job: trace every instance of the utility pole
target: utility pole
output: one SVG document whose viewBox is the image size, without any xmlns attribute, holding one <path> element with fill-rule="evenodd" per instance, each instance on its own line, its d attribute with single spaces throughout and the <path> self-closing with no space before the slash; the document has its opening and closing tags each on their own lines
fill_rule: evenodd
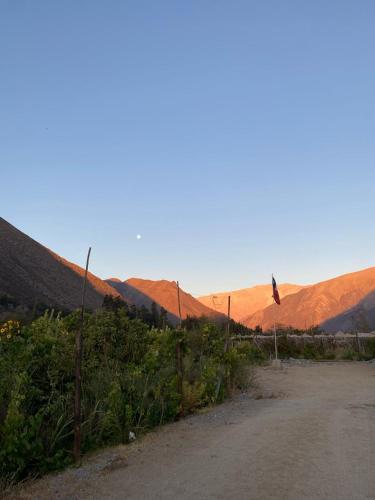
<svg viewBox="0 0 375 500">
<path fill-rule="evenodd" d="M 85 301 L 87 278 L 91 248 L 91 246 L 88 251 L 82 291 L 80 327 L 76 332 L 75 339 L 75 393 L 74 416 L 74 459 L 76 464 L 79 465 L 81 460 L 81 395 L 82 385 L 81 381 L 82 361 L 82 348 L 84 328 L 84 321 Z"/>
</svg>

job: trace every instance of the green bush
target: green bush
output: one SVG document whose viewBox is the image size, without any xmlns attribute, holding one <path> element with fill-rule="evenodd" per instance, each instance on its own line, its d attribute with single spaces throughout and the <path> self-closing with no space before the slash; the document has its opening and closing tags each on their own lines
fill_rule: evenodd
<svg viewBox="0 0 375 500">
<path fill-rule="evenodd" d="M 354 360 L 358 358 L 358 353 L 354 351 L 351 347 L 346 347 L 341 354 L 341 358 L 344 360 Z"/>
<path fill-rule="evenodd" d="M 328 351 L 324 353 L 323 358 L 325 360 L 333 360 L 337 357 L 336 356 L 335 352 L 331 351 Z"/>
<path fill-rule="evenodd" d="M 375 339 L 373 338 L 369 338 L 371 339 L 366 339 L 365 346 L 365 352 L 369 359 L 374 359 L 375 357 Z"/>
<path fill-rule="evenodd" d="M 177 331 L 167 327 L 161 330 L 145 323 L 121 306 L 85 315 L 82 368 L 82 451 L 86 452 L 98 447 L 128 441 L 130 431 L 141 433 L 156 426 L 177 419 L 182 411 L 186 414 L 202 406 L 223 400 L 233 388 L 246 388 L 251 378 L 248 366 L 262 358 L 261 352 L 255 347 L 245 344 L 225 349 L 225 336 L 222 328 L 203 321 L 194 323 L 195 327 L 188 331 Z M 64 317 L 47 312 L 40 318 L 22 328 L 15 322 L 0 326 L 0 478 L 10 481 L 64 467 L 72 461 L 74 400 L 74 353 L 75 333 L 80 326 L 78 311 Z M 176 344 L 181 345 L 183 364 L 182 395 L 179 390 L 176 366 Z"/>
</svg>

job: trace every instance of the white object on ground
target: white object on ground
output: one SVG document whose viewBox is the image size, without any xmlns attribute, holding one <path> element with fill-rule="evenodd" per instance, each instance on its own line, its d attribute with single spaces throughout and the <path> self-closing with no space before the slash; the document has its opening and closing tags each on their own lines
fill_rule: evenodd
<svg viewBox="0 0 375 500">
<path fill-rule="evenodd" d="M 136 436 L 134 432 L 130 431 L 129 434 L 129 441 L 134 441 L 136 438 Z"/>
</svg>

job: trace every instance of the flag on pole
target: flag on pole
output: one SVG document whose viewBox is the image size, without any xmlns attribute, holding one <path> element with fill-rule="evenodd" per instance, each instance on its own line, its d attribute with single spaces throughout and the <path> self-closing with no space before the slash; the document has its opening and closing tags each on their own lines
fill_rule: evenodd
<svg viewBox="0 0 375 500">
<path fill-rule="evenodd" d="M 272 274 L 272 280 L 273 294 L 273 298 L 276 304 L 280 305 L 281 303 L 279 294 L 275 278 L 274 278 Z"/>
</svg>

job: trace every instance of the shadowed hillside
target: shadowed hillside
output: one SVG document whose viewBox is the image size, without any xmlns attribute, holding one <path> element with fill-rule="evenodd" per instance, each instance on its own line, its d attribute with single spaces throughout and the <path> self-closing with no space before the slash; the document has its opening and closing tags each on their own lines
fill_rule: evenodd
<svg viewBox="0 0 375 500">
<path fill-rule="evenodd" d="M 0 295 L 8 295 L 15 298 L 19 303 L 31 307 L 38 302 L 61 309 L 71 310 L 80 306 L 81 301 L 83 269 L 76 265 L 69 262 L 15 228 L 1 217 L 0 219 Z M 104 295 L 109 294 L 119 296 L 118 292 L 93 274 L 89 273 L 86 297 L 87 308 L 94 309 L 101 307 Z"/>
<path fill-rule="evenodd" d="M 198 297 L 198 300 L 203 304 L 224 314 L 227 314 L 227 296 L 231 295 L 231 317 L 236 321 L 240 321 L 244 318 L 268 306 L 273 303 L 271 284 L 267 285 L 261 285 L 228 292 L 221 292 L 204 296 Z M 289 284 L 280 284 L 279 289 L 281 296 L 286 296 L 293 293 L 296 293 L 303 288 L 301 285 Z"/>
<path fill-rule="evenodd" d="M 271 285 L 263 285 L 235 291 L 215 294 L 216 299 L 211 295 L 197 299 L 180 289 L 182 318 L 205 316 L 222 320 L 227 311 L 227 295 L 231 294 L 231 317 L 251 328 L 259 325 L 266 329 L 272 328 L 274 320 L 279 324 L 303 329 L 313 325 L 321 325 L 326 331 L 349 330 L 355 329 L 364 331 L 375 328 L 375 267 L 348 274 L 307 287 L 290 284 L 280 284 L 279 289 L 282 302 L 280 307 L 272 303 L 272 292 Z M 64 310 L 71 310 L 80 306 L 84 269 L 66 260 L 32 239 L 0 217 L 0 296 L 4 302 L 15 303 L 30 310 L 39 304 Z M 168 312 L 170 322 L 176 323 L 178 319 L 177 287 L 175 282 L 164 280 L 155 281 L 133 278 L 123 282 L 115 279 L 104 281 L 89 272 L 86 300 L 87 309 L 96 309 L 102 306 L 104 295 L 110 295 L 120 297 L 130 304 L 150 309 L 153 302 Z"/>
<path fill-rule="evenodd" d="M 348 318 L 342 315 L 342 322 L 338 319 L 334 322 L 329 323 L 330 320 L 346 313 L 367 297 L 367 308 L 369 309 L 371 304 L 375 307 L 374 295 L 369 293 L 375 290 L 375 266 L 368 269 L 340 276 L 303 289 L 296 293 L 283 298 L 280 307 L 274 304 L 245 318 L 242 322 L 251 328 L 259 324 L 265 329 L 272 328 L 275 317 L 276 323 L 291 326 L 302 329 L 314 325 L 323 325 L 327 331 L 337 331 L 344 321 L 348 327 Z"/>
<path fill-rule="evenodd" d="M 375 330 L 375 290 L 367 295 L 358 303 L 348 310 L 334 317 L 329 319 L 322 325 L 323 329 L 329 332 L 341 331 L 348 332 L 367 332 Z"/>
</svg>

